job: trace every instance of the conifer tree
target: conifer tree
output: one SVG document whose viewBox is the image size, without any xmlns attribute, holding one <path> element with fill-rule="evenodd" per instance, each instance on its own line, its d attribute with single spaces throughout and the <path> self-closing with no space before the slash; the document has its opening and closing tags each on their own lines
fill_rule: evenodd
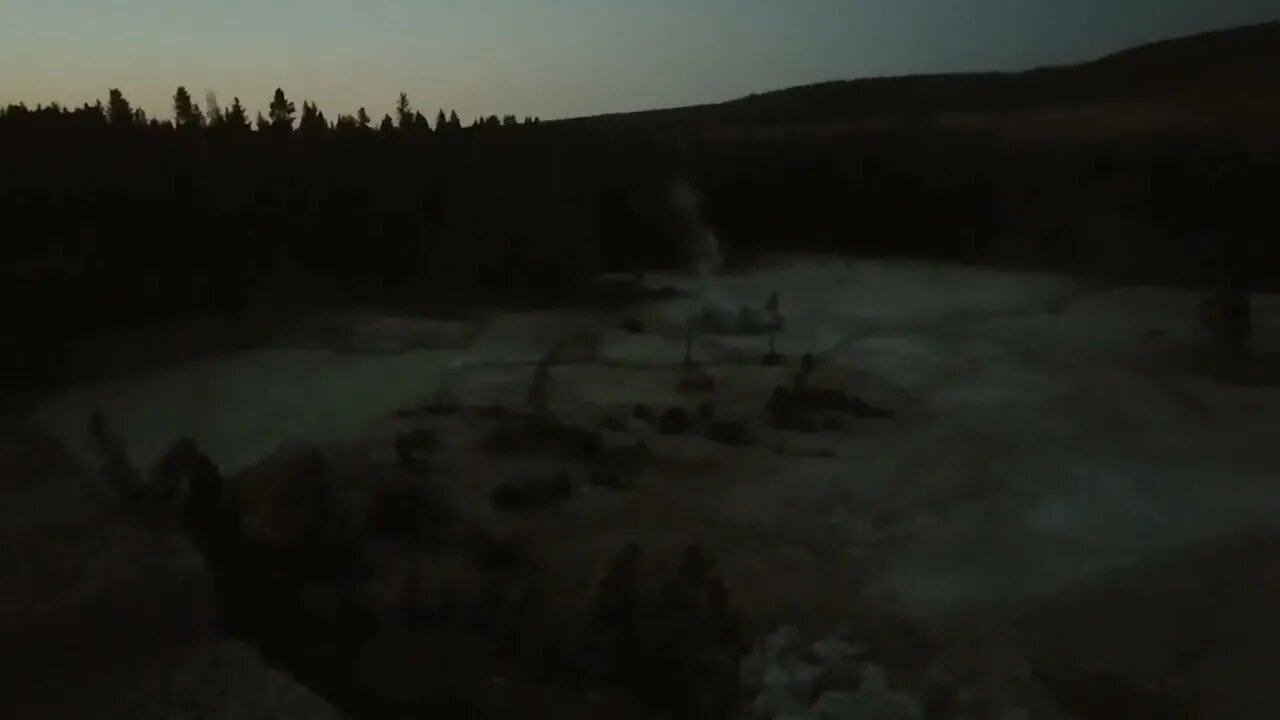
<svg viewBox="0 0 1280 720">
<path fill-rule="evenodd" d="M 270 103 L 268 115 L 271 129 L 279 131 L 287 132 L 292 130 L 296 108 L 293 102 L 287 100 L 282 89 L 277 88 Z"/>
</svg>

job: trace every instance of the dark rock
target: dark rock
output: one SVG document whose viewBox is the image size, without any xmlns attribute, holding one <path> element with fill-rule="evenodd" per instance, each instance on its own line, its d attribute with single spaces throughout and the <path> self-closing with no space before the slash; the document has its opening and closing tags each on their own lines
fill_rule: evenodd
<svg viewBox="0 0 1280 720">
<path fill-rule="evenodd" d="M 646 466 L 652 462 L 654 456 L 652 450 L 643 442 L 637 442 L 633 445 L 609 447 L 604 449 L 594 462 L 590 479 L 591 484 L 619 489 L 628 488 L 639 478 Z"/>
<path fill-rule="evenodd" d="M 239 531 L 240 516 L 231 486 L 221 475 L 215 464 L 198 448 L 193 440 L 182 438 L 173 444 L 153 469 L 153 486 L 175 488 L 182 493 L 181 510 L 182 527 L 202 554 L 211 561 L 219 559 L 221 552 Z"/>
<path fill-rule="evenodd" d="M 573 459 L 596 456 L 603 447 L 603 439 L 597 431 L 567 425 L 554 420 L 531 417 L 514 418 L 498 427 L 485 438 L 483 445 L 486 451 L 501 455 L 522 455 L 551 454 Z"/>
<path fill-rule="evenodd" d="M 816 368 L 816 361 L 812 353 L 805 353 L 801 358 L 800 367 L 795 377 L 795 388 L 800 389 L 806 387 Z"/>
<path fill-rule="evenodd" d="M 418 459 L 415 455 L 419 452 L 434 447 L 436 438 L 434 434 L 430 429 L 420 428 L 397 435 L 395 443 L 397 459 L 400 465 L 407 468 L 416 464 Z"/>
<path fill-rule="evenodd" d="M 618 418 L 610 417 L 601 419 L 600 426 L 602 430 L 613 432 L 625 432 L 629 429 L 626 422 Z"/>
<path fill-rule="evenodd" d="M 795 457 L 821 459 L 833 459 L 839 457 L 837 452 L 829 448 L 795 448 L 784 445 L 779 445 L 775 451 L 780 455 L 791 457 Z"/>
<path fill-rule="evenodd" d="M 654 454 L 651 448 L 644 441 L 636 441 L 633 445 L 607 447 L 603 449 L 595 461 L 597 465 L 633 469 L 652 461 Z"/>
<path fill-rule="evenodd" d="M 855 399 L 839 389 L 802 386 L 796 389 L 793 394 L 794 401 L 806 408 L 815 411 L 839 412 L 851 414 L 855 412 L 856 406 Z"/>
<path fill-rule="evenodd" d="M 595 457 L 600 453 L 604 445 L 600 433 L 579 428 L 568 434 L 565 448 L 571 451 L 575 449 L 580 454 L 587 457 Z"/>
<path fill-rule="evenodd" d="M 951 718 L 960 714 L 963 706 L 960 689 L 950 683 L 932 682 L 925 692 L 923 698 L 923 708 L 926 718 Z"/>
<path fill-rule="evenodd" d="M 591 611 L 590 624 L 593 629 L 609 631 L 611 635 L 633 635 L 641 600 L 640 573 L 641 548 L 636 542 L 627 542 L 612 559 L 597 588 Z"/>
<path fill-rule="evenodd" d="M 127 450 L 122 440 L 111 430 L 103 413 L 97 409 L 89 414 L 89 433 L 101 462 L 98 472 L 118 494 L 120 498 L 132 503 L 139 500 L 147 491 L 140 471 L 132 465 L 128 457 Z"/>
<path fill-rule="evenodd" d="M 729 420 L 718 420 L 710 423 L 708 427 L 708 438 L 715 442 L 736 447 L 749 445 L 754 442 L 749 426 L 745 422 Z"/>
<path fill-rule="evenodd" d="M 442 539 L 442 533 L 449 527 L 452 513 L 425 483 L 414 480 L 397 480 L 382 484 L 373 491 L 364 530 L 371 539 L 405 542 L 426 542 Z"/>
<path fill-rule="evenodd" d="M 623 490 L 628 489 L 628 485 L 622 478 L 619 472 L 606 469 L 597 469 L 592 471 L 589 477 L 589 481 L 592 485 L 619 490 Z"/>
<path fill-rule="evenodd" d="M 1147 687 L 1129 678 L 1093 670 L 1053 673 L 1038 669 L 1033 672 L 1052 697 L 1064 708 L 1078 717 L 1091 718 L 1168 718 L 1185 717 L 1175 693 Z"/>
<path fill-rule="evenodd" d="M 710 374 L 703 370 L 697 367 L 688 369 L 678 385 L 678 389 L 683 392 L 690 393 L 713 393 L 716 389 L 714 378 Z"/>
<path fill-rule="evenodd" d="M 881 419 L 893 419 L 897 414 L 891 409 L 883 408 L 871 405 L 858 397 L 852 397 L 853 415 L 858 418 Z"/>
<path fill-rule="evenodd" d="M 797 430 L 816 427 L 816 423 L 806 415 L 816 412 L 835 412 L 851 415 L 855 417 L 881 419 L 894 417 L 895 413 L 891 410 L 874 406 L 860 398 L 835 388 L 811 387 L 807 385 L 807 375 L 803 372 L 796 377 L 796 387 L 777 386 L 766 405 L 772 416 L 772 423 L 775 428 Z M 823 420 L 824 429 L 839 429 L 834 426 L 827 428 L 828 420 Z"/>
<path fill-rule="evenodd" d="M 462 408 L 460 403 L 442 400 L 415 407 L 397 409 L 396 416 L 402 418 L 411 418 L 425 416 L 440 416 L 451 415 L 459 413 Z"/>
<path fill-rule="evenodd" d="M 766 406 L 770 414 L 770 424 L 773 429 L 803 432 L 816 432 L 817 424 L 798 394 L 785 386 L 777 386 Z"/>
<path fill-rule="evenodd" d="M 476 529 L 467 536 L 467 545 L 477 564 L 482 568 L 492 571 L 514 571 L 528 567 L 531 562 L 528 550 L 518 538 L 513 536 L 497 537 Z"/>
<path fill-rule="evenodd" d="M 477 409 L 477 414 L 484 419 L 499 420 L 510 418 L 513 414 L 510 408 L 500 405 L 486 405 Z"/>
<path fill-rule="evenodd" d="M 692 421 L 687 410 L 682 407 L 673 407 L 664 411 L 659 418 L 657 425 L 658 432 L 665 435 L 676 435 L 688 432 L 692 426 Z"/>
<path fill-rule="evenodd" d="M 633 317 L 627 317 L 622 324 L 622 328 L 626 331 L 633 334 L 639 334 L 645 332 L 645 325 L 639 320 Z"/>
<path fill-rule="evenodd" d="M 533 440 L 531 432 L 526 428 L 515 425 L 503 425 L 495 429 L 484 438 L 482 446 L 485 451 L 494 454 L 504 456 L 534 453 L 539 449 Z"/>
<path fill-rule="evenodd" d="M 777 385 L 773 391 L 769 399 L 766 403 L 766 408 L 771 411 L 775 410 L 785 405 L 794 403 L 794 394 L 792 390 L 784 385 Z"/>
<path fill-rule="evenodd" d="M 861 689 L 863 678 L 862 668 L 857 663 L 843 662 L 837 662 L 824 668 L 814 684 L 812 696 L 816 698 L 820 697 L 827 692 L 835 692 L 852 693 Z M 949 718 L 953 715 L 935 715 L 926 713 L 925 718 Z"/>
<path fill-rule="evenodd" d="M 687 586 L 690 590 L 700 591 L 704 589 L 713 569 L 713 565 L 702 548 L 696 545 L 691 545 L 686 548 L 676 574 L 677 581 Z"/>
<path fill-rule="evenodd" d="M 325 458 L 313 448 L 290 446 L 281 449 L 238 473 L 234 479 L 238 499 L 243 507 L 242 529 L 247 539 L 268 544 L 291 545 L 310 542 L 333 533 L 338 528 L 351 525 L 355 515 L 339 496 L 337 479 L 331 471 Z"/>
<path fill-rule="evenodd" d="M 699 404 L 696 410 L 696 415 L 699 421 L 706 422 L 712 420 L 714 413 L 714 409 L 711 403 L 707 402 Z"/>
<path fill-rule="evenodd" d="M 213 639 L 201 644 L 136 661 L 108 662 L 87 678 L 49 677 L 35 687 L 29 698 L 6 696 L 5 716 L 10 720 L 32 720 L 50 718 L 213 718 L 246 717 L 321 720 L 349 720 L 350 716 L 335 707 L 287 672 L 269 666 L 251 644 L 239 640 Z"/>
<path fill-rule="evenodd" d="M 817 432 L 818 429 L 817 424 L 812 417 L 800 411 L 793 412 L 774 415 L 772 425 L 775 429 L 807 433 Z"/>
<path fill-rule="evenodd" d="M 777 367 L 785 364 L 785 357 L 782 355 L 775 352 L 769 352 L 762 357 L 761 364 L 768 367 Z"/>
<path fill-rule="evenodd" d="M 497 486 L 491 494 L 491 502 L 495 507 L 505 510 L 535 509 L 545 507 L 569 498 L 572 494 L 572 484 L 567 472 L 548 477 L 540 477 L 506 481 Z"/>
<path fill-rule="evenodd" d="M 830 415 L 823 418 L 821 427 L 822 431 L 835 432 L 843 431 L 847 428 L 847 424 L 844 419 L 837 415 Z"/>
<path fill-rule="evenodd" d="M 647 405 L 641 404 L 637 404 L 632 411 L 632 417 L 643 422 L 652 423 L 654 422 L 654 417 L 652 411 Z"/>
<path fill-rule="evenodd" d="M 799 387 L 790 394 L 790 400 L 809 411 L 839 412 L 859 418 L 883 419 L 892 418 L 896 415 L 891 409 L 877 407 L 856 396 L 849 395 L 841 389 L 816 387 Z"/>
</svg>

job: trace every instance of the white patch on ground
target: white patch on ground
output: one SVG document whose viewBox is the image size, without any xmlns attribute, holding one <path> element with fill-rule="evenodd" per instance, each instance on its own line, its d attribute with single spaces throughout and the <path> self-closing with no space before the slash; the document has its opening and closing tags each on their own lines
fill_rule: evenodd
<svg viewBox="0 0 1280 720">
<path fill-rule="evenodd" d="M 409 399 L 435 390 L 451 355 L 443 351 L 421 351 L 398 355 L 362 356 L 314 350 L 255 350 L 211 359 L 152 374 L 70 389 L 35 409 L 32 420 L 65 443 L 70 450 L 85 460 L 93 460 L 87 434 L 87 418 L 92 409 L 101 409 L 127 444 L 134 461 L 149 466 L 175 437 L 194 437 L 226 471 L 235 471 L 267 455 L 283 443 L 339 440 L 356 436 L 374 420 L 389 413 Z"/>
<path fill-rule="evenodd" d="M 780 353 L 823 352 L 820 370 L 852 390 L 908 411 L 895 420 L 852 429 L 835 459 L 805 460 L 745 453 L 741 483 L 721 501 L 717 511 L 737 522 L 774 526 L 801 517 L 847 547 L 851 558 L 876 557 L 869 592 L 906 613 L 925 616 L 1007 605 L 1016 599 L 1075 584 L 1164 547 L 1225 533 L 1280 518 L 1280 495 L 1272 485 L 1280 465 L 1280 389 L 1228 387 L 1193 375 L 1167 360 L 1199 336 L 1197 295 L 1153 288 L 1090 290 L 1067 278 L 954 267 L 820 258 L 787 262 L 749 272 L 708 277 L 651 276 L 649 282 L 689 290 L 693 297 L 650 305 L 639 314 L 665 327 L 660 336 L 598 331 L 596 344 L 553 373 L 553 402 L 606 405 L 667 401 L 677 380 L 684 341 L 677 331 L 710 297 L 729 305 L 759 307 L 777 290 L 788 329 L 777 337 Z M 533 365 L 553 344 L 604 319 L 556 313 L 514 313 L 486 319 L 461 350 L 420 351 L 374 357 L 313 350 L 258 350 L 192 364 L 171 371 L 69 390 L 38 408 L 34 420 L 83 454 L 86 418 L 93 408 L 103 409 L 139 459 L 149 461 L 179 433 L 195 436 L 219 463 L 232 470 L 259 459 L 282 442 L 339 439 L 359 434 L 388 412 L 447 385 L 468 402 L 523 405 Z M 1280 298 L 1260 297 L 1254 302 L 1259 346 L 1275 346 L 1280 329 Z M 778 373 L 716 370 L 758 407 Z M 715 339 L 722 344 L 696 350 L 702 362 L 716 362 L 715 346 L 764 353 L 764 338 Z M 587 362 L 592 353 L 606 362 L 669 365 L 626 372 Z M 376 328 L 358 336 L 378 348 Z"/>
</svg>

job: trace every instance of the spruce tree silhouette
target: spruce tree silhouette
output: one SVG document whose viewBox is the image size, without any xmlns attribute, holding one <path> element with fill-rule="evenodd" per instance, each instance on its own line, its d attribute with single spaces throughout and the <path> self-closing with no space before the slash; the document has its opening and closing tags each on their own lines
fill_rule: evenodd
<svg viewBox="0 0 1280 720">
<path fill-rule="evenodd" d="M 395 108 L 396 118 L 396 126 L 402 130 L 408 130 L 412 126 L 413 120 L 413 111 L 406 93 L 401 92 L 397 100 Z"/>
<path fill-rule="evenodd" d="M 357 124 L 359 128 L 365 130 L 369 129 L 372 121 L 365 108 L 364 107 L 360 107 L 357 112 L 355 118 Z"/>
<path fill-rule="evenodd" d="M 97 100 L 92 104 L 86 104 L 83 109 L 83 118 L 85 123 L 90 126 L 100 126 L 106 123 L 107 119 L 106 111 L 101 100 Z"/>
<path fill-rule="evenodd" d="M 334 124 L 334 130 L 337 132 L 350 133 L 360 128 L 355 117 L 345 114 L 339 114 Z"/>
<path fill-rule="evenodd" d="M 385 115 L 379 127 L 379 132 L 388 133 L 394 131 L 396 126 L 390 115 Z"/>
<path fill-rule="evenodd" d="M 274 93 L 273 98 L 269 106 L 270 129 L 279 132 L 290 132 L 293 128 L 294 116 L 296 108 L 293 102 L 287 100 L 282 89 L 277 88 Z"/>
<path fill-rule="evenodd" d="M 238 132 L 245 132 L 250 130 L 251 126 L 247 114 L 238 97 L 233 97 L 233 101 L 231 106 L 223 116 L 223 121 L 224 125 L 229 131 Z"/>
<path fill-rule="evenodd" d="M 178 86 L 173 98 L 174 121 L 177 128 L 186 130 L 198 128 L 203 125 L 203 117 L 198 106 L 192 102 L 190 94 L 183 86 Z"/>
<path fill-rule="evenodd" d="M 299 131 L 313 136 L 322 133 L 329 128 L 322 114 L 314 103 L 304 101 L 298 127 Z"/>
<path fill-rule="evenodd" d="M 123 96 L 119 89 L 111 88 L 109 92 L 107 117 L 110 123 L 114 125 L 126 126 L 134 123 L 137 119 L 130 104 Z"/>
</svg>

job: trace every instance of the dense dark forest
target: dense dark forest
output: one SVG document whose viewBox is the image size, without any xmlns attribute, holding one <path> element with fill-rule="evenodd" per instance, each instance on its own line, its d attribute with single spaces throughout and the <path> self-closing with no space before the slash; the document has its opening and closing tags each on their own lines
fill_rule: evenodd
<svg viewBox="0 0 1280 720">
<path fill-rule="evenodd" d="M 197 108 L 183 88 L 174 97 L 174 121 L 148 120 L 114 89 L 108 101 L 76 108 L 11 106 L 0 114 L 0 208 L 8 229 L 3 247 L 6 285 L 22 300 L 15 335 L 32 352 L 32 370 L 46 368 L 66 339 L 87 331 L 209 312 L 239 312 L 257 294 L 287 300 L 298 277 L 319 278 L 339 292 L 372 296 L 412 286 L 424 302 L 514 292 L 513 301 L 552 298 L 594 268 L 638 262 L 617 249 L 644 249 L 652 234 L 640 205 L 657 202 L 658 182 L 636 182 L 636 176 L 656 173 L 658 157 L 626 143 L 594 141 L 525 119 L 488 117 L 465 128 L 453 112 L 429 122 L 401 96 L 396 115 L 375 124 L 364 111 L 330 122 L 311 102 L 296 106 L 277 91 L 268 116 L 251 123 L 238 98 L 225 110 Z M 644 187 L 653 200 L 630 194 Z"/>
<path fill-rule="evenodd" d="M 464 125 L 455 113 L 437 112 L 432 122 L 400 95 L 393 114 L 375 122 L 364 109 L 331 120 L 310 101 L 299 108 L 278 89 L 266 115 L 251 121 L 238 98 L 223 110 L 210 95 L 202 110 L 181 87 L 174 95 L 172 120 L 149 119 L 115 89 L 105 101 L 77 107 L 14 105 L 0 111 L 0 211 L 5 219 L 4 270 L 18 318 L 10 327 L 27 378 L 58 373 L 56 358 L 70 339 L 84 332 L 206 313 L 236 313 L 265 298 L 283 302 L 302 292 L 298 278 L 319 278 L 346 300 L 410 299 L 421 304 L 568 302 L 596 272 L 679 266 L 682 260 L 679 225 L 666 204 L 672 180 L 686 179 L 701 191 L 705 215 L 734 262 L 769 252 L 808 251 L 942 259 L 1084 273 L 1118 281 L 1200 284 L 1229 266 L 1254 286 L 1274 285 L 1279 278 L 1270 200 L 1280 159 L 1227 133 L 1175 133 L 1015 143 L 996 127 L 954 128 L 923 119 L 841 131 L 721 124 L 678 128 L 489 117 Z"/>
</svg>

